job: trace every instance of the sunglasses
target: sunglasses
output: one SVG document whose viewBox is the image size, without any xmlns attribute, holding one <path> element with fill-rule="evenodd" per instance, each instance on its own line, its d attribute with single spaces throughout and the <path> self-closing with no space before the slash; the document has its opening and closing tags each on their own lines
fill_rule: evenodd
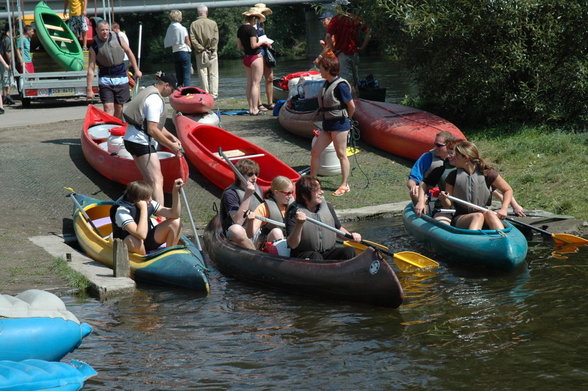
<svg viewBox="0 0 588 391">
<path fill-rule="evenodd" d="M 294 194 L 294 191 L 278 191 L 287 196 L 290 196 Z"/>
<path fill-rule="evenodd" d="M 256 176 L 259 174 L 254 172 L 250 172 L 246 174 L 247 177 L 251 177 Z"/>
<path fill-rule="evenodd" d="M 446 144 L 442 143 L 434 143 L 435 147 L 439 147 L 440 148 L 446 146 Z"/>
</svg>

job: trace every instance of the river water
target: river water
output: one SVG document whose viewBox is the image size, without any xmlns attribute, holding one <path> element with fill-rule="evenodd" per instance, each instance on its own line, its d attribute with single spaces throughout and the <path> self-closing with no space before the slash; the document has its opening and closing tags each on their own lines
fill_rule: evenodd
<svg viewBox="0 0 588 391">
<path fill-rule="evenodd" d="M 86 361 L 98 371 L 98 376 L 86 382 L 86 390 L 465 390 L 526 390 L 543 391 L 588 389 L 588 359 L 584 351 L 588 326 L 588 305 L 586 299 L 588 276 L 588 248 L 580 248 L 577 253 L 553 255 L 554 245 L 536 238 L 531 242 L 526 266 L 508 274 L 462 268 L 444 263 L 435 271 L 398 273 L 407 297 L 400 309 L 377 308 L 360 304 L 315 300 L 267 290 L 226 278 L 213 268 L 210 272 L 211 294 L 206 297 L 180 290 L 142 285 L 133 296 L 103 302 L 73 297 L 64 298 L 69 310 L 94 327 L 94 333 L 87 337 L 80 348 L 65 358 Z M 356 223 L 347 227 L 362 232 L 364 237 L 390 246 L 392 251 L 415 250 L 432 257 L 404 232 L 401 217 Z M 412 88 L 401 68 L 381 62 L 368 62 L 375 77 L 388 89 L 387 100 L 398 101 Z M 221 67 L 221 96 L 226 97 L 243 95 L 244 71 L 237 60 Z M 285 64 L 276 70 L 277 75 L 308 69 L 308 61 Z"/>
<path fill-rule="evenodd" d="M 461 268 L 443 263 L 437 270 L 398 273 L 407 297 L 400 309 L 379 308 L 360 304 L 315 300 L 267 290 L 224 277 L 213 268 L 210 273 L 212 293 L 206 297 L 179 290 L 143 285 L 133 296 L 100 303 L 92 299 L 65 298 L 68 309 L 96 329 L 77 350 L 65 358 L 86 361 L 98 371 L 98 376 L 87 383 L 87 390 L 463 390 L 579 390 L 588 387 L 588 357 L 583 353 L 588 329 L 588 305 L 585 300 L 588 271 L 588 248 L 581 248 L 577 253 L 552 256 L 553 244 L 536 238 L 531 244 L 526 266 L 509 274 Z M 401 217 L 356 223 L 349 228 L 363 232 L 364 237 L 390 246 L 393 251 L 412 249 L 434 257 L 418 247 L 404 231 Z"/>
<path fill-rule="evenodd" d="M 360 80 L 371 74 L 379 81 L 381 87 L 386 87 L 386 100 L 392 102 L 399 102 L 404 96 L 415 92 L 414 84 L 410 80 L 409 74 L 404 67 L 397 63 L 379 58 L 366 58 L 360 59 Z M 245 89 L 246 81 L 245 70 L 240 59 L 220 60 L 219 65 L 219 98 L 226 98 L 236 97 L 245 99 Z M 275 78 L 295 72 L 310 70 L 313 66 L 311 60 L 282 60 L 278 57 L 278 64 L 274 71 Z M 148 85 L 153 82 L 152 74 L 161 69 L 167 72 L 174 72 L 172 63 L 168 63 L 162 66 L 164 67 L 146 64 L 142 66 L 145 73 L 144 84 Z M 201 88 L 197 75 L 192 75 L 192 84 Z M 265 94 L 262 101 L 266 102 Z"/>
</svg>

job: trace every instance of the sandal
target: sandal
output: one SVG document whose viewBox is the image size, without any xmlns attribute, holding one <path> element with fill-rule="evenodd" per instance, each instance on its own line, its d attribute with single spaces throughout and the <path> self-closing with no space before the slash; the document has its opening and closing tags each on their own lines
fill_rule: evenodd
<svg viewBox="0 0 588 391">
<path fill-rule="evenodd" d="M 275 108 L 275 104 L 273 102 L 272 104 L 266 105 L 267 109 L 272 110 Z"/>
<path fill-rule="evenodd" d="M 263 105 L 259 105 L 258 108 L 260 111 L 268 111 L 268 109 Z"/>
<path fill-rule="evenodd" d="M 258 116 L 263 115 L 263 113 L 261 110 L 256 113 L 253 113 L 249 112 L 248 114 L 251 116 Z"/>
<path fill-rule="evenodd" d="M 341 196 L 349 192 L 350 192 L 350 186 L 348 185 L 343 185 L 339 187 L 332 195 L 337 197 L 340 196 Z"/>
</svg>

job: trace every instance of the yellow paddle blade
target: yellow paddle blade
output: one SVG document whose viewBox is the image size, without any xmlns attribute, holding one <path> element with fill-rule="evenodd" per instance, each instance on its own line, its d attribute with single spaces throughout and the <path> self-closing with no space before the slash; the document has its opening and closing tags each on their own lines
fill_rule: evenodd
<svg viewBox="0 0 588 391">
<path fill-rule="evenodd" d="M 419 268 L 438 267 L 439 263 L 421 254 L 415 252 L 409 251 L 403 251 L 394 254 L 395 261 L 400 261 Z"/>
<path fill-rule="evenodd" d="M 561 233 L 552 233 L 552 238 L 557 241 L 562 243 L 575 244 L 588 244 L 588 239 L 585 239 L 581 237 L 569 234 Z"/>
<path fill-rule="evenodd" d="M 356 248 L 358 254 L 364 251 L 367 247 L 367 246 L 357 242 L 351 241 L 344 241 L 343 244 L 344 246 Z"/>
<path fill-rule="evenodd" d="M 346 155 L 348 156 L 352 156 L 360 152 L 361 151 L 357 148 L 352 147 L 348 146 L 346 150 Z"/>
<path fill-rule="evenodd" d="M 388 247 L 384 245 L 367 240 L 364 240 L 362 241 L 370 245 L 380 248 L 384 250 L 389 250 L 389 247 Z"/>
</svg>

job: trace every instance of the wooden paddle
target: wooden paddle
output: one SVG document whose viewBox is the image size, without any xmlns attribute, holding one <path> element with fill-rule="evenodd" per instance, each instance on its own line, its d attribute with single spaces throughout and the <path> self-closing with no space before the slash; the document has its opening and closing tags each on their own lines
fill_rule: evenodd
<svg viewBox="0 0 588 391">
<path fill-rule="evenodd" d="M 588 240 L 581 237 L 569 234 L 561 233 L 552 233 L 535 226 L 520 221 L 509 217 L 506 217 L 505 219 L 512 222 L 529 228 L 537 231 L 543 234 L 551 237 L 557 242 L 563 243 L 578 244 L 584 244 L 588 243 Z M 451 201 L 463 204 L 467 206 L 482 212 L 491 211 L 488 209 L 480 206 L 461 199 L 457 198 L 453 196 L 447 196 Z"/>
</svg>

